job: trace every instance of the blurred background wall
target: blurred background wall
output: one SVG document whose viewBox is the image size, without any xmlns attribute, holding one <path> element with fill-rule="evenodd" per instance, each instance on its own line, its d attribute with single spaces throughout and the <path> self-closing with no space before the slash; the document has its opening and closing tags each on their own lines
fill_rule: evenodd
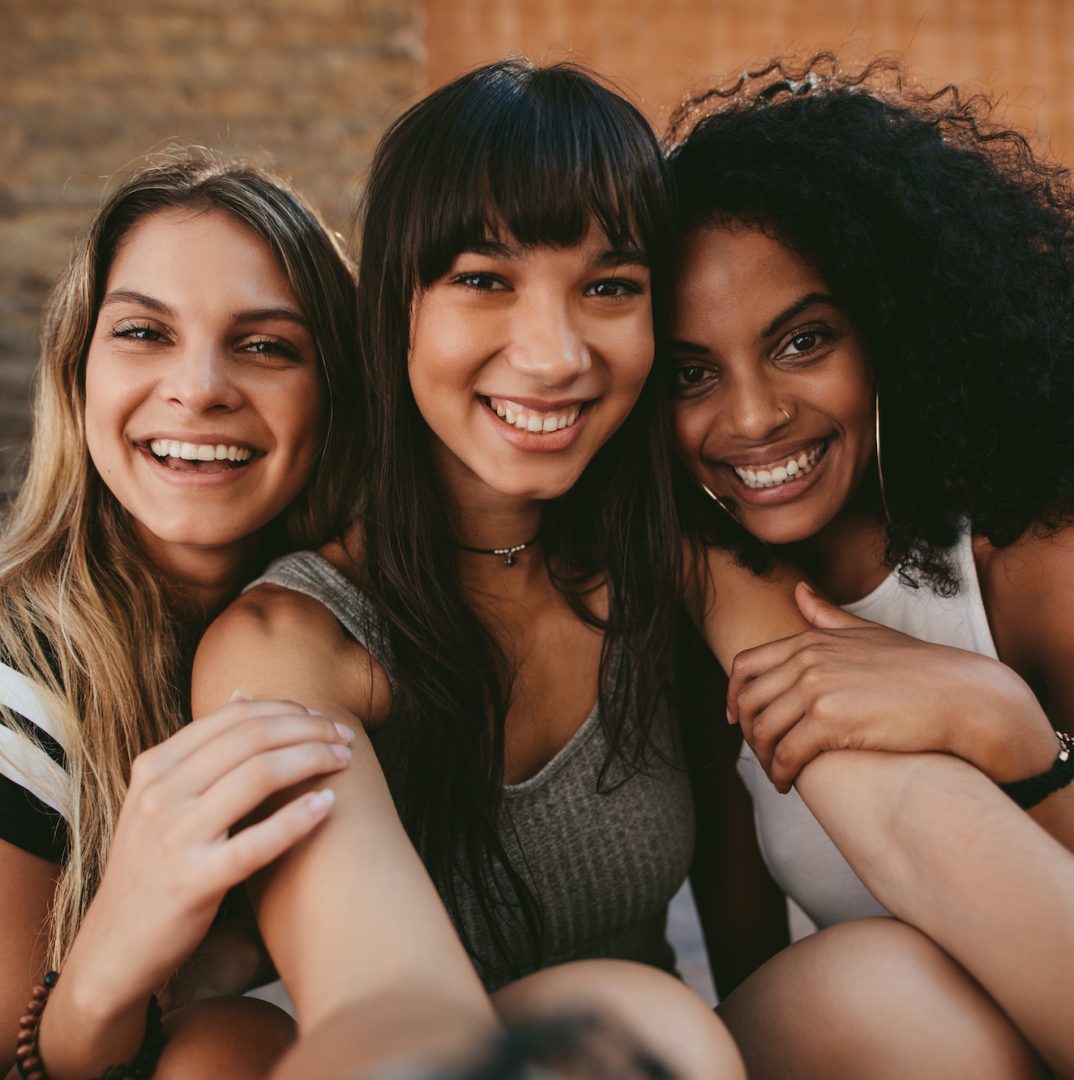
<svg viewBox="0 0 1074 1080">
<path fill-rule="evenodd" d="M 94 210 L 110 179 L 173 142 L 205 144 L 272 164 L 308 194 L 337 228 L 344 230 L 372 148 L 385 124 L 420 94 L 470 66 L 513 52 L 551 60 L 571 54 L 605 72 L 633 97 L 660 128 L 685 87 L 699 88 L 780 53 L 832 48 L 857 61 L 884 49 L 904 53 L 912 76 L 929 86 L 956 80 L 1000 98 L 1005 121 L 1026 131 L 1039 149 L 1074 165 L 1074 3 L 1069 0 L 184 0 L 0 0 L 0 490 L 12 487 L 28 429 L 27 390 L 36 351 L 37 318 L 48 289 L 65 262 L 69 240 Z"/>
</svg>

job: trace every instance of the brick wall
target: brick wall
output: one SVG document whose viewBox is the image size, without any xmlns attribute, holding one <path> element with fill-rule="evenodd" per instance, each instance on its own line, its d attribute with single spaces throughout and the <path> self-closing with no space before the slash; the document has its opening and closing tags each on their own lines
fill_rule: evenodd
<svg viewBox="0 0 1074 1080">
<path fill-rule="evenodd" d="M 428 84 L 436 86 L 463 69 L 512 53 L 555 59 L 572 49 L 577 58 L 606 73 L 633 95 L 660 128 L 688 85 L 702 86 L 784 53 L 834 49 L 847 56 L 865 58 L 883 50 L 903 53 L 913 74 L 929 86 L 945 81 L 970 82 L 1006 99 L 1008 122 L 1054 145 L 1054 155 L 1074 166 L 1074 4 L 1069 0 L 585 0 L 427 0 Z"/>
<path fill-rule="evenodd" d="M 37 317 L 50 285 L 65 263 L 70 239 L 92 214 L 110 175 L 136 165 L 148 150 L 174 141 L 207 145 L 251 157 L 289 176 L 339 229 L 346 228 L 359 177 L 387 119 L 424 85 L 421 0 L 172 0 L 166 5 L 157 0 L 4 0 L 0 7 L 0 216 L 0 462 L 9 486 L 27 431 L 27 385 L 36 354 Z"/>
<path fill-rule="evenodd" d="M 555 58 L 569 50 L 614 78 L 641 103 L 659 128 L 687 85 L 699 86 L 780 52 L 831 47 L 860 58 L 881 50 L 899 50 L 922 81 L 971 81 L 1006 100 L 1006 119 L 1074 165 L 1074 4 L 1067 0 L 586 0 L 264 0 L 39 0 L 0 0 L 0 462 L 0 492 L 27 434 L 26 387 L 36 352 L 36 322 L 47 289 L 65 260 L 69 240 L 95 208 L 108 177 L 171 140 L 212 145 L 274 164 L 313 199 L 337 227 L 345 227 L 360 176 L 386 120 L 416 95 L 473 65 L 513 52 Z"/>
</svg>

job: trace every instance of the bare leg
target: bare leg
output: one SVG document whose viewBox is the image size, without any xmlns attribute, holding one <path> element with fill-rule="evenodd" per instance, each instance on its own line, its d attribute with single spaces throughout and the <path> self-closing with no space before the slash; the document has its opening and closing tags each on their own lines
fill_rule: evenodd
<svg viewBox="0 0 1074 1080">
<path fill-rule="evenodd" d="M 1046 1075 L 1035 1054 L 996 1004 L 950 957 L 919 932 L 893 919 L 861 919 L 830 928 L 790 946 L 760 968 L 725 1000 L 718 1010 L 742 1051 L 751 1078 L 803 1078 L 892 1080 L 973 1077 L 977 1080 L 1036 1078 Z"/>
<path fill-rule="evenodd" d="M 887 909 L 937 943 L 974 977 L 1058 1074 L 1074 1077 L 1074 1027 L 1071 1023 L 1069 988 L 1074 958 L 1074 857 L 974 768 L 944 754 L 919 755 L 840 751 L 822 754 L 803 771 L 796 785 L 804 800 L 870 890 Z"/>
<path fill-rule="evenodd" d="M 684 1080 L 744 1080 L 745 1074 L 739 1053 L 725 1027 L 702 1000 L 679 980 L 657 969 L 625 961 L 591 960 L 560 965 L 526 977 L 493 994 L 493 1002 L 505 1022 L 581 1010 L 602 1014 L 627 1031 Z"/>
<path fill-rule="evenodd" d="M 266 1076 L 296 1037 L 296 1024 L 284 1011 L 264 1001 L 237 996 L 210 999 L 180 1008 L 169 1014 L 165 1020 L 166 1043 L 154 1076 L 156 1080 L 204 1080 L 208 1077 L 225 1076 L 232 1080 L 257 1080 Z"/>
</svg>

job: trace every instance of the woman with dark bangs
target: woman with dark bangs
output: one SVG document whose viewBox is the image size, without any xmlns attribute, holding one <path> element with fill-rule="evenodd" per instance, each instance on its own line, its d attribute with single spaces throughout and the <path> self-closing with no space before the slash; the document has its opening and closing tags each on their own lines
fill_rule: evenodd
<svg viewBox="0 0 1074 1080">
<path fill-rule="evenodd" d="M 415 1059 L 428 1049 L 440 1024 L 472 1035 L 493 1025 L 489 993 L 502 1014 L 549 1004 L 602 1003 L 628 1021 L 682 1076 L 735 1075 L 737 1056 L 711 1011 L 666 972 L 675 962 L 664 932 L 667 904 L 687 874 L 692 854 L 693 807 L 667 693 L 681 560 L 659 383 L 653 376 L 652 312 L 666 278 L 672 221 L 662 156 L 647 123 L 631 105 L 577 68 L 506 61 L 468 74 L 417 104 L 390 128 L 376 153 L 365 196 L 359 284 L 359 342 L 371 394 L 357 405 L 356 429 L 367 466 L 358 525 L 342 542 L 282 559 L 204 637 L 195 666 L 195 711 L 207 713 L 239 686 L 247 695 L 298 700 L 358 730 L 351 767 L 333 784 L 339 798 L 323 830 L 255 887 L 261 931 L 307 1032 L 335 1013 L 350 1070 L 380 1059 L 397 1005 L 410 1020 L 404 1040 Z M 762 582 L 723 556 L 713 556 L 721 589 L 715 615 L 753 599 L 752 620 L 715 619 L 714 644 L 723 663 L 785 625 L 765 613 L 794 611 L 787 591 Z M 590 957 L 601 963 L 543 970 Z"/>
<path fill-rule="evenodd" d="M 861 1068 L 860 1047 L 816 1038 L 817 1019 L 851 1007 L 864 1015 L 876 1000 L 878 956 L 862 949 L 862 916 L 892 912 L 925 929 L 977 977 L 1047 1060 L 1066 1074 L 1074 1065 L 1069 1033 L 1057 1041 L 1053 1022 L 1063 983 L 1054 958 L 1072 955 L 1059 920 L 1029 926 L 1027 912 L 1071 897 L 1069 848 L 1074 847 L 1074 681 L 1069 600 L 1074 593 L 1071 521 L 1074 508 L 1074 198 L 1066 171 L 1035 159 L 1022 136 L 990 126 L 984 99 L 963 100 L 953 87 L 930 96 L 904 86 L 897 63 L 882 60 L 850 78 L 823 55 L 798 72 L 780 62 L 687 104 L 673 127 L 671 162 L 678 192 L 681 248 L 667 348 L 678 451 L 693 475 L 681 485 L 682 503 L 695 535 L 736 545 L 756 567 L 778 554 L 794 560 L 841 609 L 799 584 L 797 604 L 813 628 L 740 656 L 732 671 L 728 715 L 746 739 L 727 756 L 749 787 L 766 868 L 823 930 L 762 967 L 721 1007 L 754 1075 Z M 905 772 L 901 814 L 935 768 L 951 778 L 950 799 L 928 829 L 879 830 L 867 796 L 857 822 L 835 815 L 821 780 L 831 748 L 903 752 L 868 756 L 857 781 Z M 785 925 L 739 932 L 737 965 L 726 991 L 786 940 Z M 1056 879 L 1028 870 L 1024 895 L 1009 894 L 1031 848 L 1055 865 Z M 1014 1049 L 965 1074 L 1026 1075 Z M 960 780 L 954 762 L 917 758 L 916 751 L 938 751 L 970 763 L 980 775 Z M 924 1041 L 907 1047 L 901 1066 L 921 1076 Z M 985 776 L 999 787 L 980 802 L 966 792 Z M 937 1015 L 938 1047 L 959 1027 Z M 920 996 L 895 968 L 906 1002 Z M 803 1009 L 780 1010 L 790 986 Z"/>
</svg>

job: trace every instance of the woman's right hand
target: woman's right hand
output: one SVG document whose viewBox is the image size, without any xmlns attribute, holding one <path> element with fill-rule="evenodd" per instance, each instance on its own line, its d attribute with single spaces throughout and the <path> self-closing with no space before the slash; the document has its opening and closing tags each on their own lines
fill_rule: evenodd
<svg viewBox="0 0 1074 1080">
<path fill-rule="evenodd" d="M 203 939 L 227 890 L 263 868 L 312 832 L 328 813 L 333 800 L 331 791 L 307 792 L 232 835 L 231 830 L 266 801 L 298 783 L 345 768 L 355 732 L 293 702 L 234 700 L 136 757 L 101 884 L 87 912 L 42 1022 L 42 1045 L 52 1073 L 64 1074 L 64 1049 L 77 1050 L 85 1065 L 87 1046 L 58 1024 L 62 1015 L 89 1021 L 85 1034 L 94 1045 L 94 1020 L 105 1029 L 124 1014 L 143 1020 L 148 996 L 162 986 Z"/>
</svg>

